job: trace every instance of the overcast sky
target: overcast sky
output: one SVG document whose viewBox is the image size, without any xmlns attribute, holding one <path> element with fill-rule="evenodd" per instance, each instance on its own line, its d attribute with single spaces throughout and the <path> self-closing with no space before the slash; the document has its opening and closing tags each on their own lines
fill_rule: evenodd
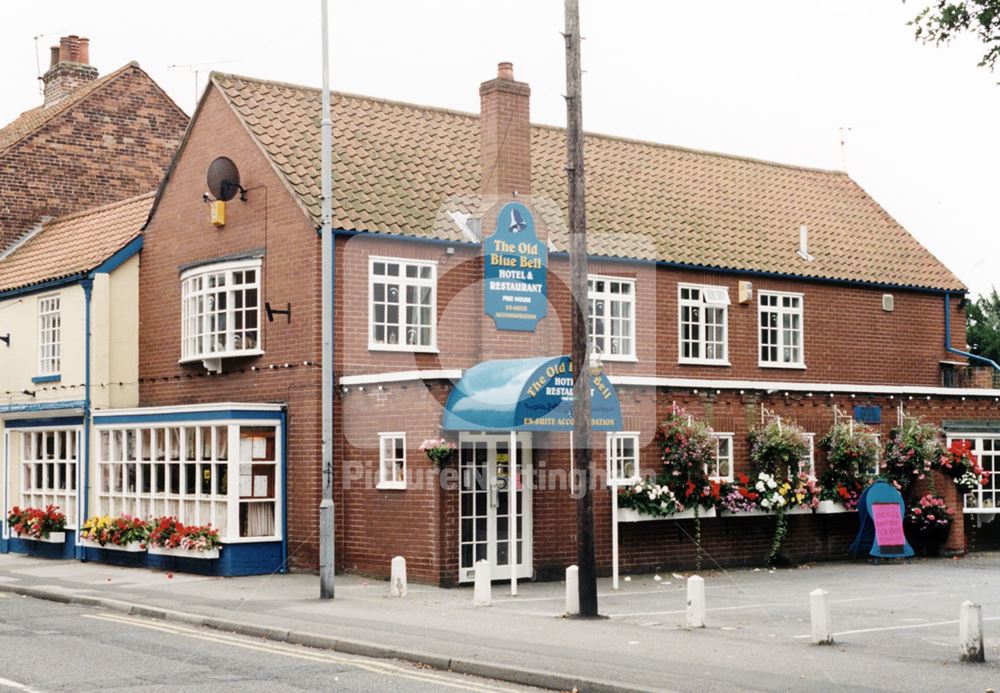
<svg viewBox="0 0 1000 693">
<path fill-rule="evenodd" d="M 582 0 L 584 87 L 584 125 L 587 130 L 804 165 L 846 170 L 890 213 L 978 293 L 998 284 L 997 164 L 1000 160 L 1000 75 L 975 66 L 983 50 L 971 38 L 940 49 L 918 44 L 906 23 L 928 0 L 849 0 L 771 2 Z M 199 63 L 201 89 L 209 68 L 315 86 L 320 84 L 319 0 L 169 3 L 154 6 L 133 2 L 48 1 L 5 5 L 0 37 L 0 124 L 40 102 L 36 76 L 35 35 L 42 69 L 47 67 L 48 47 L 71 32 L 91 39 L 91 61 L 104 74 L 136 59 L 188 113 L 195 102 L 195 68 L 185 66 Z M 560 125 L 565 124 L 563 10 L 560 0 L 362 0 L 331 0 L 332 82 L 333 89 L 478 112 L 478 83 L 494 76 L 499 60 L 514 61 L 515 77 L 532 85 L 532 121 Z M 839 130 L 850 127 L 842 153 Z"/>
</svg>

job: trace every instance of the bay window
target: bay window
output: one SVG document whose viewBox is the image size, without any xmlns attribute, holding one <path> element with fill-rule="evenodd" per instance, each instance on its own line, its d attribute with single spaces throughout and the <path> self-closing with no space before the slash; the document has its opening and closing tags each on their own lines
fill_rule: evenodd
<svg viewBox="0 0 1000 693">
<path fill-rule="evenodd" d="M 261 261 L 257 259 L 198 267 L 182 273 L 182 362 L 204 360 L 211 370 L 218 370 L 218 360 L 229 357 L 263 354 L 260 321 L 260 275 Z"/>
<path fill-rule="evenodd" d="M 372 257 L 369 262 L 369 350 L 422 351 L 436 351 L 436 263 Z"/>
</svg>

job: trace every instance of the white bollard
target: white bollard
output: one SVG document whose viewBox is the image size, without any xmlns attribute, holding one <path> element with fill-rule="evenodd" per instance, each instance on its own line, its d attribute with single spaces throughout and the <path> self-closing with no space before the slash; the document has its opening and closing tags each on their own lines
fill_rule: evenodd
<svg viewBox="0 0 1000 693">
<path fill-rule="evenodd" d="M 705 627 L 705 613 L 706 609 L 705 594 L 705 585 L 702 577 L 696 575 L 688 578 L 687 583 L 687 626 L 694 628 L 701 628 Z"/>
<path fill-rule="evenodd" d="M 830 608 L 827 591 L 818 588 L 810 592 L 811 630 L 812 643 L 819 645 L 830 645 L 834 643 L 832 628 Z"/>
<path fill-rule="evenodd" d="M 479 560 L 475 566 L 474 593 L 474 602 L 475 606 L 491 606 L 492 601 L 491 592 L 491 580 L 490 565 L 488 561 L 484 560 Z"/>
<path fill-rule="evenodd" d="M 967 600 L 960 605 L 960 636 L 961 662 L 985 662 L 983 632 L 982 609 L 980 605 Z"/>
<path fill-rule="evenodd" d="M 401 556 L 396 556 L 391 561 L 390 597 L 405 597 L 407 593 L 406 559 Z"/>
<path fill-rule="evenodd" d="M 565 575 L 565 604 L 566 614 L 572 616 L 579 615 L 580 611 L 579 594 L 579 571 L 578 566 L 573 565 L 566 568 Z"/>
</svg>

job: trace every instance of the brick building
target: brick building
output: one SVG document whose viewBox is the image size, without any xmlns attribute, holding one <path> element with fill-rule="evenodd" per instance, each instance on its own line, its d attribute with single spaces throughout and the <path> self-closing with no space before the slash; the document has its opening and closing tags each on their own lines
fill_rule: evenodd
<svg viewBox="0 0 1000 693">
<path fill-rule="evenodd" d="M 575 559 L 574 500 L 564 482 L 572 474 L 568 435 L 560 425 L 529 424 L 521 406 L 546 370 L 570 350 L 564 131 L 530 124 L 528 85 L 514 80 L 510 64 L 480 86 L 481 116 L 352 95 L 333 94 L 335 446 L 337 568 L 379 575 L 387 574 L 391 556 L 406 556 L 411 578 L 448 585 L 469 581 L 474 560 L 494 563 L 494 578 L 509 577 L 511 528 L 517 526 L 517 577 L 554 575 Z M 972 439 L 992 472 L 1000 391 L 946 386 L 963 370 L 964 285 L 844 174 L 598 135 L 587 135 L 590 309 L 594 345 L 603 353 L 602 386 L 615 404 L 614 431 L 595 432 L 593 443 L 598 471 L 607 455 L 654 474 L 660 464 L 654 434 L 657 424 L 676 403 L 709 423 L 720 442 L 719 471 L 750 469 L 745 439 L 765 411 L 798 423 L 818 441 L 839 414 L 862 404 L 883 434 L 893 425 L 900 404 L 908 415 L 943 424 L 951 435 Z M 122 507 L 141 514 L 148 504 L 174 500 L 182 520 L 224 517 L 229 570 L 314 569 L 318 561 L 320 470 L 320 218 L 319 90 L 215 73 L 157 195 L 144 238 L 140 281 L 139 409 L 95 412 L 95 424 L 110 436 L 167 437 L 182 451 L 212 432 L 218 463 L 188 491 L 158 495 L 155 489 L 117 494 Z M 694 554 L 689 520 L 660 520 L 619 525 L 625 570 L 688 566 Z M 767 556 L 773 521 L 766 517 L 727 517 L 702 522 L 705 551 L 723 566 L 759 563 Z M 791 516 L 788 555 L 798 561 L 842 557 L 858 525 L 854 513 Z M 611 496 L 603 473 L 596 493 L 598 564 L 611 569 Z M 458 446 L 457 458 L 441 472 L 419 449 L 422 441 L 443 436 Z M 532 275 L 504 270 L 498 238 L 510 241 Z M 961 551 L 971 524 L 955 523 L 949 546 Z M 818 448 L 810 455 L 810 472 L 825 466 Z M 545 287 L 523 301 L 517 295 L 528 284 Z M 228 451 L 218 460 L 219 431 L 224 431 Z"/>
<path fill-rule="evenodd" d="M 46 220 L 143 194 L 156 188 L 185 129 L 188 117 L 134 61 L 102 77 L 90 62 L 89 39 L 67 35 L 51 51 L 51 65 L 42 78 L 44 85 L 44 104 L 27 111 L 0 129 L 0 249 L 5 247 Z"/>
</svg>

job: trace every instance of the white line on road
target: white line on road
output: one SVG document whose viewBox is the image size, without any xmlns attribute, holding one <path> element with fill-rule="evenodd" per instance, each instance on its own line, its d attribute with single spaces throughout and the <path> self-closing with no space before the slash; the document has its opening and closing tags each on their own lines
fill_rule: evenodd
<svg viewBox="0 0 1000 693">
<path fill-rule="evenodd" d="M 891 626 L 852 630 L 833 633 L 834 637 L 845 635 L 901 630 L 935 627 L 959 624 L 959 620 L 944 621 L 929 623 L 907 625 Z M 809 634 L 792 636 L 796 639 L 805 639 L 813 637 Z M 993 621 L 1000 620 L 1000 616 L 983 618 L 983 621 Z"/>
<path fill-rule="evenodd" d="M 36 689 L 34 689 L 24 684 L 4 678 L 0 678 L 0 687 L 9 688 L 15 690 L 22 691 L 25 693 L 41 693 Z"/>
<path fill-rule="evenodd" d="M 281 643 L 272 643 L 265 640 L 252 640 L 247 637 L 200 630 L 172 624 L 150 622 L 145 620 L 109 614 L 82 614 L 84 618 L 96 619 L 179 635 L 196 639 L 320 663 L 338 663 L 393 677 L 402 678 L 464 690 L 470 690 L 484 693 L 496 691 L 513 691 L 471 680 L 457 681 L 432 671 L 414 671 L 385 661 L 361 659 L 332 654 L 319 650 Z"/>
</svg>

